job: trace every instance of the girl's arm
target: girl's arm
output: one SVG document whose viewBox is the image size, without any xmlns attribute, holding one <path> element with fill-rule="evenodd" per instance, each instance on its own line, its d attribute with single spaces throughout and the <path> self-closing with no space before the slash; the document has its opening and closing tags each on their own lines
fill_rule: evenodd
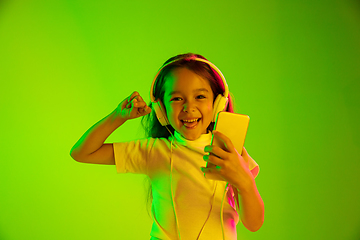
<svg viewBox="0 0 360 240">
<path fill-rule="evenodd" d="M 240 183 L 233 186 L 237 188 L 238 195 L 240 198 L 240 203 L 241 205 L 239 209 L 241 219 L 244 226 L 250 231 L 254 232 L 260 229 L 264 221 L 264 204 L 262 199 L 258 191 L 257 187 L 253 178 L 249 178 L 249 181 L 246 188 L 242 187 L 246 184 Z"/>
<path fill-rule="evenodd" d="M 72 158 L 79 162 L 102 164 L 115 164 L 113 149 L 113 144 L 104 144 L 105 141 L 111 133 L 128 120 L 143 116 L 151 112 L 151 108 L 146 105 L 139 93 L 133 92 L 128 98 L 124 99 L 114 111 L 94 125 L 88 130 L 83 135 L 72 148 L 70 154 Z"/>
</svg>

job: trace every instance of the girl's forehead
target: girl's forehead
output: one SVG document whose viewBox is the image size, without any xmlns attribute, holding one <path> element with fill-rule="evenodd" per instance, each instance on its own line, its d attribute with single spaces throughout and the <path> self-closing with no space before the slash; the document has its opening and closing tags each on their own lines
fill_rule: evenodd
<svg viewBox="0 0 360 240">
<path fill-rule="evenodd" d="M 208 91 L 212 91 L 208 80 L 204 78 L 190 70 L 186 68 L 178 68 L 173 70 L 166 76 L 166 80 L 164 85 L 165 89 L 165 92 L 172 91 L 179 91 L 183 90 L 200 89 L 200 88 L 207 89 Z"/>
</svg>

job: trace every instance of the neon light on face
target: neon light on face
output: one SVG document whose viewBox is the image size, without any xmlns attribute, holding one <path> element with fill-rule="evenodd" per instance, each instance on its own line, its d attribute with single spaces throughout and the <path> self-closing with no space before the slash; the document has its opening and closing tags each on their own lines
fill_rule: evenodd
<svg viewBox="0 0 360 240">
<path fill-rule="evenodd" d="M 166 77 L 165 88 L 164 103 L 169 121 L 173 128 L 185 138 L 189 140 L 194 140 L 200 137 L 201 134 L 207 133 L 207 128 L 211 122 L 213 114 L 213 101 L 214 97 L 210 85 L 207 80 L 201 77 L 190 70 L 185 68 L 179 68 L 174 70 Z"/>
</svg>

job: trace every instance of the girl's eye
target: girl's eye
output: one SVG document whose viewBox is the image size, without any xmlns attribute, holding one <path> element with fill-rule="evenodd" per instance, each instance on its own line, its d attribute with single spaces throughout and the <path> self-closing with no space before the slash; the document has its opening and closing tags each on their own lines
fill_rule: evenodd
<svg viewBox="0 0 360 240">
<path fill-rule="evenodd" d="M 202 99 L 207 98 L 203 95 L 201 95 L 197 96 L 198 99 Z"/>
<path fill-rule="evenodd" d="M 180 101 L 182 99 L 179 97 L 175 97 L 170 100 L 172 101 Z"/>
</svg>

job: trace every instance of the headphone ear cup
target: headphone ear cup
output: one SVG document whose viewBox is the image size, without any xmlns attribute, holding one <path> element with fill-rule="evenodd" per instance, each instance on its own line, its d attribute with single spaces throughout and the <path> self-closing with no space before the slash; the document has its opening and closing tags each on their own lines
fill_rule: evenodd
<svg viewBox="0 0 360 240">
<path fill-rule="evenodd" d="M 213 118 L 212 122 L 215 122 L 218 114 L 219 112 L 224 111 L 227 106 L 228 100 L 229 99 L 225 97 L 220 94 L 216 97 L 216 98 L 213 105 Z"/>
<path fill-rule="evenodd" d="M 154 101 L 153 108 L 154 110 L 158 120 L 162 126 L 170 125 L 166 115 L 165 109 L 161 101 L 159 100 L 155 102 Z"/>
</svg>

